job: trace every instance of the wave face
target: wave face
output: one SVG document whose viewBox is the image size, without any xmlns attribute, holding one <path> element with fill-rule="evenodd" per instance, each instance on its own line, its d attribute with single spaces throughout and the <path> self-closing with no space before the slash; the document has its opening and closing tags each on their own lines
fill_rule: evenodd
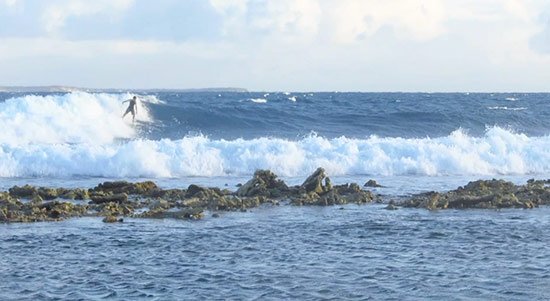
<svg viewBox="0 0 550 301">
<path fill-rule="evenodd" d="M 125 93 L 80 93 L 27 95 L 0 93 L 0 177 L 72 177 L 76 176 L 124 178 L 128 177 L 173 178 L 196 176 L 244 176 L 253 174 L 256 169 L 269 169 L 282 176 L 306 176 L 321 165 L 331 176 L 376 175 L 412 175 L 427 176 L 450 175 L 521 175 L 550 173 L 550 122 L 548 118 L 548 94 L 447 94 L 347 93 L 162 93 L 139 95 L 137 122 L 132 125 L 131 116 L 120 118 L 126 107 L 122 102 L 133 95 Z"/>
<path fill-rule="evenodd" d="M 459 129 L 447 137 L 416 139 L 370 137 L 366 139 L 355 139 L 343 137 L 330 139 L 314 136 L 295 141 L 276 138 L 268 138 L 225 140 L 212 140 L 204 136 L 188 137 L 178 140 L 163 139 L 159 141 L 149 140 L 136 140 L 118 144 L 95 145 L 79 144 L 50 144 L 46 145 L 4 146 L 0 147 L 0 177 L 49 176 L 148 177 L 168 177 L 250 175 L 257 169 L 269 169 L 282 176 L 304 176 L 323 165 L 330 175 L 447 175 L 536 174 L 550 171 L 550 137 L 528 137 L 522 134 L 515 134 L 500 128 L 491 128 L 483 137 L 477 138 L 469 136 Z"/>
<path fill-rule="evenodd" d="M 132 127 L 130 115 L 124 121 L 121 116 L 126 107 L 121 101 L 129 98 L 130 94 L 122 94 L 118 95 L 106 94 L 72 93 L 61 95 L 32 95 L 10 98 L 0 103 L 0 144 L 12 145 L 70 143 L 100 144 L 113 142 L 117 138 L 131 138 L 136 137 L 136 130 Z M 144 122 L 152 121 L 144 104 L 140 103 L 136 120 Z"/>
</svg>

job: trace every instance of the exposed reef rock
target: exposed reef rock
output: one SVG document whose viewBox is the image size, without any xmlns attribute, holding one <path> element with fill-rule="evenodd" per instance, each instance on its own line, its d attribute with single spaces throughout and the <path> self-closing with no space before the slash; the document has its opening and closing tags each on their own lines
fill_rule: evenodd
<svg viewBox="0 0 550 301">
<path fill-rule="evenodd" d="M 329 177 L 326 176 L 323 168 L 318 168 L 313 174 L 309 176 L 299 188 L 300 193 L 298 196 L 291 199 L 291 204 L 298 205 L 319 205 L 323 206 L 347 204 L 350 203 L 362 204 L 372 202 L 376 197 L 369 191 L 365 191 L 360 188 L 358 184 L 354 183 L 343 185 L 339 185 L 333 186 Z"/>
<path fill-rule="evenodd" d="M 268 170 L 257 170 L 254 174 L 253 178 L 239 188 L 236 192 L 237 196 L 244 197 L 255 197 L 260 196 L 272 198 L 283 197 L 289 190 L 288 186 L 281 180 L 278 180 L 276 175 L 272 172 Z"/>
<path fill-rule="evenodd" d="M 384 187 L 385 186 L 378 184 L 376 180 L 371 179 L 367 181 L 363 186 L 365 187 L 380 188 Z"/>
<path fill-rule="evenodd" d="M 22 187 L 14 186 L 8 190 L 10 195 L 14 197 L 21 198 L 32 198 L 36 196 L 40 196 L 44 200 L 52 200 L 57 198 L 68 199 L 76 199 L 81 200 L 89 198 L 88 191 L 81 189 L 72 189 L 58 188 L 56 189 L 52 188 L 38 187 L 38 188 L 28 185 Z"/>
<path fill-rule="evenodd" d="M 62 202 L 54 201 L 43 203 L 41 198 L 37 196 L 32 200 L 25 203 L 5 193 L 0 193 L 0 222 L 26 222 L 49 221 L 57 221 L 72 217 L 82 216 L 86 214 L 87 208 L 84 206 L 78 205 L 68 202 Z"/>
<path fill-rule="evenodd" d="M 494 180 L 481 180 L 470 182 L 465 186 L 445 193 L 435 192 L 430 192 L 413 195 L 410 199 L 403 201 L 400 205 L 406 207 L 413 207 L 426 208 L 431 210 L 438 209 L 454 209 L 477 208 L 489 209 L 510 208 L 523 208 L 527 209 L 550 204 L 550 188 L 545 185 L 546 181 L 541 181 L 529 180 L 526 185 L 514 185 L 513 183 L 502 180 Z"/>
<path fill-rule="evenodd" d="M 132 183 L 124 181 L 115 181 L 113 182 L 105 182 L 93 188 L 91 191 L 96 193 L 111 194 L 119 194 L 123 193 L 128 194 L 148 195 L 159 189 L 155 183 L 151 181 L 140 182 L 136 183 Z"/>
<path fill-rule="evenodd" d="M 305 180 L 301 186 L 305 191 L 307 193 L 312 193 L 321 194 L 330 191 L 332 188 L 330 178 L 326 177 L 324 169 L 320 167 L 311 175 Z M 326 182 L 323 184 L 323 180 Z"/>
<path fill-rule="evenodd" d="M 123 203 L 128 201 L 128 195 L 125 193 L 120 193 L 116 194 L 110 194 L 106 195 L 100 194 L 95 194 L 90 197 L 91 199 L 90 204 L 94 204 L 113 203 Z"/>
<path fill-rule="evenodd" d="M 133 217 L 146 218 L 152 218 L 161 219 L 165 218 L 180 219 L 191 219 L 195 220 L 204 218 L 203 208 L 187 208 L 176 211 L 154 210 L 147 211 L 141 214 L 136 215 Z"/>
<path fill-rule="evenodd" d="M 118 218 L 117 216 L 109 215 L 111 216 L 106 216 L 102 221 L 105 223 L 112 223 L 123 222 L 123 218 Z"/>
<path fill-rule="evenodd" d="M 103 217 L 103 221 L 107 223 L 122 222 L 124 217 L 143 218 L 163 218 L 196 220 L 204 217 L 206 211 L 212 212 L 212 216 L 219 216 L 218 211 L 245 211 L 266 204 L 272 205 L 287 204 L 302 206 L 327 206 L 349 204 L 363 204 L 382 201 L 382 197 L 362 188 L 355 183 L 334 186 L 323 168 L 318 168 L 300 185 L 290 187 L 269 170 L 258 170 L 251 179 L 234 192 L 224 189 L 207 187 L 191 184 L 185 189 L 171 189 L 163 190 L 151 181 L 131 183 L 125 181 L 105 182 L 89 190 L 81 189 L 49 188 L 26 185 L 21 187 L 15 186 L 4 192 L 0 192 L 0 222 L 19 222 L 58 221 L 73 217 L 86 216 Z M 488 209 L 511 208 L 532 208 L 550 204 L 550 189 L 548 180 L 529 180 L 526 185 L 517 185 L 501 180 L 478 180 L 448 192 L 428 192 L 414 195 L 399 202 L 390 201 L 385 209 L 394 210 L 403 207 L 425 208 L 431 210 L 477 208 Z M 370 180 L 367 186 L 376 186 L 375 180 Z M 84 202 L 77 200 L 90 200 Z"/>
</svg>

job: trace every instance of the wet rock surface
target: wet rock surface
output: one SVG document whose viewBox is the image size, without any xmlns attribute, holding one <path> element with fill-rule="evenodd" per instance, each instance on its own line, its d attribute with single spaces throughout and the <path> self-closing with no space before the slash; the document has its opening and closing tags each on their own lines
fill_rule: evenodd
<svg viewBox="0 0 550 301">
<path fill-rule="evenodd" d="M 371 179 L 369 180 L 362 186 L 366 187 L 381 188 L 385 186 L 379 184 L 376 180 Z"/>
<path fill-rule="evenodd" d="M 417 194 L 402 202 L 398 205 L 405 207 L 409 207 L 424 208 L 432 210 L 439 209 L 463 209 L 472 208 L 489 209 L 512 208 L 523 208 L 528 209 L 550 204 L 550 188 L 547 184 L 548 181 L 538 180 L 530 180 L 524 185 L 514 185 L 513 183 L 502 180 L 481 180 L 470 182 L 466 185 L 445 193 L 435 192 L 430 192 Z"/>
<path fill-rule="evenodd" d="M 300 185 L 289 187 L 273 173 L 268 170 L 258 170 L 250 180 L 241 186 L 234 192 L 224 189 L 207 187 L 191 184 L 185 189 L 161 189 L 152 181 L 133 183 L 124 181 L 106 182 L 88 190 L 82 189 L 49 188 L 26 185 L 21 187 L 15 186 L 4 192 L 0 192 L 0 222 L 21 222 L 58 221 L 73 217 L 88 216 L 103 217 L 103 222 L 110 223 L 122 222 L 125 217 L 160 219 L 164 218 L 194 220 L 203 218 L 208 210 L 214 216 L 221 216 L 215 212 L 230 211 L 245 211 L 263 205 L 328 206 L 350 204 L 365 204 L 373 202 L 385 202 L 384 197 L 362 188 L 355 183 L 334 186 L 323 168 L 318 168 Z M 393 210 L 403 207 L 416 208 L 424 208 L 429 210 L 478 208 L 483 209 L 520 208 L 528 209 L 550 204 L 550 188 L 548 180 L 530 180 L 524 185 L 517 185 L 501 180 L 481 180 L 471 182 L 464 186 L 448 192 L 429 192 L 416 194 L 399 201 L 389 200 L 386 209 Z"/>
<path fill-rule="evenodd" d="M 240 186 L 236 193 L 239 197 L 256 197 L 260 196 L 274 198 L 281 197 L 285 195 L 289 190 L 288 186 L 281 180 L 277 179 L 277 176 L 272 172 L 268 170 L 257 170 L 255 173 L 253 178 L 243 185 Z"/>
</svg>

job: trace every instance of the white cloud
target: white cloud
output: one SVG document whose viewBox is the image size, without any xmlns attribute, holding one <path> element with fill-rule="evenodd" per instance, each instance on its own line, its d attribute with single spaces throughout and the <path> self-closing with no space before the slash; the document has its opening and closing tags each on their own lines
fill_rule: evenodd
<svg viewBox="0 0 550 301">
<path fill-rule="evenodd" d="M 1 8 L 3 4 L 5 6 L 8 12 L 12 13 L 21 12 L 23 9 L 23 2 L 20 0 L 0 0 L 0 6 Z"/>
<path fill-rule="evenodd" d="M 240 36 L 244 32 L 253 33 L 257 31 L 261 33 L 306 36 L 324 35 L 328 32 L 332 40 L 338 42 L 348 42 L 355 41 L 358 37 L 372 35 L 385 26 L 393 28 L 397 33 L 405 38 L 422 40 L 436 37 L 445 31 L 442 24 L 446 16 L 444 6 L 440 0 L 395 0 L 391 1 L 383 0 L 341 0 L 337 1 L 325 0 L 296 0 L 258 1 L 236 0 L 230 1 L 210 0 L 210 4 L 225 18 L 225 32 L 230 36 Z M 321 32 L 320 24 L 324 25 Z"/>
<path fill-rule="evenodd" d="M 225 14 L 232 10 L 235 10 L 241 13 L 243 13 L 246 11 L 247 5 L 248 0 L 210 0 L 210 2 L 211 6 L 219 12 Z"/>
<path fill-rule="evenodd" d="M 224 26 L 223 31 L 225 35 L 232 38 L 237 37 L 249 38 L 256 36 L 260 36 L 284 38 L 303 37 L 313 36 L 317 34 L 321 17 L 321 6 L 317 0 L 282 0 L 276 1 L 262 0 L 258 1 L 242 0 L 210 0 L 211 6 L 224 17 Z"/>
<path fill-rule="evenodd" d="M 29 38 L 0 39 L 0 58 L 3 68 L 0 72 L 0 81 L 12 81 L 8 68 L 17 69 L 24 65 L 27 70 L 38 72 L 46 66 L 59 66 L 58 78 L 74 79 L 65 70 L 72 69 L 79 74 L 81 70 L 91 69 L 103 74 L 119 86 L 127 86 L 124 82 L 138 86 L 139 76 L 146 73 L 150 78 L 142 79 L 141 84 L 157 86 L 180 82 L 182 78 L 196 85 L 205 86 L 228 82 L 232 85 L 263 89 L 414 90 L 498 90 L 500 84 L 505 89 L 534 89 L 546 86 L 550 73 L 550 23 L 548 18 L 541 20 L 541 12 L 550 13 L 549 6 L 542 0 L 283 0 L 208 0 L 212 10 L 206 9 L 205 18 L 212 18 L 215 22 L 208 20 L 210 37 L 205 37 L 198 25 L 193 38 L 171 39 L 146 24 L 162 21 L 164 7 L 160 0 L 157 14 L 148 15 L 144 7 L 131 0 L 72 0 L 51 0 L 29 9 L 30 2 L 10 0 L 11 5 L 22 7 L 42 18 L 24 16 L 47 29 L 30 31 Z M 98 16 L 104 21 L 108 17 L 124 16 L 131 8 L 134 14 L 151 16 L 142 23 L 151 39 L 141 40 L 122 31 L 114 35 L 80 35 L 84 30 L 74 26 L 80 17 Z M 84 71 L 91 81 L 108 81 L 101 76 Z M 143 71 L 136 77 L 126 69 Z M 79 85 L 96 86 L 101 84 L 88 83 L 84 80 Z M 30 72 L 19 71 L 23 81 Z M 186 17 L 190 12 L 182 10 L 182 18 Z M 82 24 L 91 25 L 89 17 Z M 14 37 L 12 30 L 6 37 Z M 175 32 L 181 27 L 173 26 Z M 113 22 L 115 26 L 124 24 Z"/>
<path fill-rule="evenodd" d="M 533 23 L 544 4 L 542 0 L 523 1 L 519 0 L 466 0 L 456 1 L 434 0 L 298 0 L 279 0 L 275 1 L 263 0 L 210 0 L 211 6 L 222 16 L 224 23 L 224 32 L 228 37 L 261 38 L 277 36 L 328 37 L 330 42 L 345 43 L 356 42 L 374 35 L 384 28 L 389 28 L 400 39 L 416 41 L 427 41 L 449 33 L 449 24 L 455 22 L 489 24 L 500 22 L 505 26 L 512 23 L 520 27 L 532 27 Z"/>
<path fill-rule="evenodd" d="M 15 7 L 18 3 L 20 1 L 16 0 L 5 0 L 3 1 L 6 6 L 11 7 Z"/>
<path fill-rule="evenodd" d="M 272 32 L 283 34 L 306 36 L 317 34 L 319 24 L 321 16 L 321 9 L 318 2 L 314 0 L 295 0 L 293 1 L 268 1 L 265 5 L 265 12 L 261 14 L 252 17 L 250 25 L 257 29 Z"/>
<path fill-rule="evenodd" d="M 135 56 L 149 55 L 164 56 L 182 56 L 191 58 L 212 59 L 222 59 L 238 57 L 238 51 L 228 44 L 221 42 L 216 44 L 193 42 L 186 42 L 178 43 L 174 42 L 156 41 L 126 40 L 93 40 L 71 41 L 61 39 L 49 38 L 12 38 L 8 39 L 0 39 L 0 61 L 4 61 L 33 58 L 64 57 L 69 59 L 90 59 L 108 56 L 128 55 Z"/>
<path fill-rule="evenodd" d="M 81 0 L 65 0 L 48 6 L 44 11 L 42 15 L 42 19 L 45 29 L 48 33 L 54 33 L 64 26 L 67 18 L 89 15 L 108 12 L 113 13 L 124 11 L 133 5 L 134 0 L 97 0 L 93 1 Z"/>
<path fill-rule="evenodd" d="M 445 32 L 443 23 L 446 19 L 446 11 L 440 0 L 396 0 L 392 1 L 376 0 L 355 1 L 351 0 L 342 0 L 337 2 L 325 1 L 323 11 L 329 23 L 324 27 L 332 30 L 332 39 L 339 42 L 352 42 L 358 39 L 374 35 L 381 29 L 385 27 L 391 28 L 397 36 L 405 39 L 420 40 L 427 40 L 436 37 Z"/>
</svg>

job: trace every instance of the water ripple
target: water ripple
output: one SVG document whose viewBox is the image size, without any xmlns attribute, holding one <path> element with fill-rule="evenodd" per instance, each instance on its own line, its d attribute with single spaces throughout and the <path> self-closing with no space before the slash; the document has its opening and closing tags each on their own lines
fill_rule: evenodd
<svg viewBox="0 0 550 301">
<path fill-rule="evenodd" d="M 56 223 L 0 225 L 0 275 L 4 281 L 0 283 L 0 299 L 49 300 L 155 299 L 160 300 L 194 299 L 267 300 L 293 299 L 316 300 L 346 299 L 351 300 L 402 300 L 406 299 L 457 300 L 479 299 L 542 300 L 550 298 L 550 247 L 546 242 L 550 239 L 548 214 L 550 209 L 485 211 L 481 210 L 434 212 L 404 209 L 396 211 L 381 210 L 379 205 L 349 206 L 344 211 L 337 208 L 311 208 L 293 207 L 261 208 L 252 213 L 228 213 L 221 219 L 207 219 L 198 223 L 172 220 L 154 221 L 127 219 L 122 225 L 107 225 L 94 218 L 83 218 Z"/>
</svg>

